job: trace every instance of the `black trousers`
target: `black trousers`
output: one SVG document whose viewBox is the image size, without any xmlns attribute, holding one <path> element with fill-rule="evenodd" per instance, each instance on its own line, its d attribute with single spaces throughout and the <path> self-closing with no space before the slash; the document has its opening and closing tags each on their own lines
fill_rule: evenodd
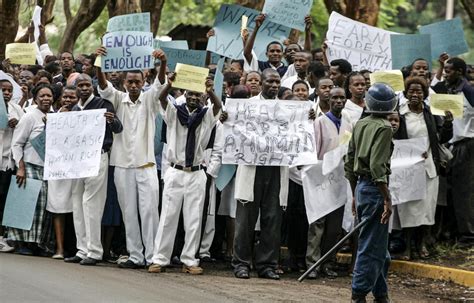
<svg viewBox="0 0 474 303">
<path fill-rule="evenodd" d="M 11 178 L 13 174 L 13 170 L 8 170 L 6 171 L 0 171 L 0 224 L 2 223 L 3 215 L 7 196 L 9 188 L 11 182 Z"/>
<path fill-rule="evenodd" d="M 305 205 L 303 187 L 300 185 L 290 180 L 289 184 L 288 201 L 288 205 L 286 210 L 288 229 L 288 238 L 287 242 L 290 256 L 295 259 L 300 259 L 304 263 L 306 252 L 308 237 L 307 238 L 308 230 L 308 222 Z"/>
<path fill-rule="evenodd" d="M 254 186 L 254 201 L 245 203 L 237 202 L 234 245 L 234 253 L 232 263 L 235 273 L 243 268 L 249 269 L 252 261 L 252 249 L 255 232 L 255 226 L 260 213 L 260 225 L 261 229 L 259 241 L 255 247 L 255 260 L 256 268 L 259 274 L 263 274 L 269 270 L 274 270 L 278 267 L 278 262 L 280 246 L 281 224 L 282 212 L 279 199 L 280 185 L 280 167 L 257 167 Z"/>
</svg>

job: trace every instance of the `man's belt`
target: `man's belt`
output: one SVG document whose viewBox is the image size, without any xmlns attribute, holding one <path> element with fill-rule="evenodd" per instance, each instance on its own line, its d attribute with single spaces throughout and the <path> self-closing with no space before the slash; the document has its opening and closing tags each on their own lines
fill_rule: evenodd
<svg viewBox="0 0 474 303">
<path fill-rule="evenodd" d="M 173 163 L 171 163 L 171 167 L 173 167 L 173 168 L 187 172 L 192 172 L 197 171 L 203 169 L 204 169 L 204 167 L 203 165 L 191 166 L 186 167 Z"/>
</svg>

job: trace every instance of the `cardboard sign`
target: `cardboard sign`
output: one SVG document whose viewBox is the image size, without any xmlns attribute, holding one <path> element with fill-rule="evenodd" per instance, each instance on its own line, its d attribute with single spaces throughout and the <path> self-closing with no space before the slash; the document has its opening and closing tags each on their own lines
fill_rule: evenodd
<svg viewBox="0 0 474 303">
<path fill-rule="evenodd" d="M 150 17 L 150 12 L 144 13 L 139 13 L 123 15 L 113 17 L 109 19 L 107 26 L 107 32 L 129 31 L 146 32 L 150 32 L 151 28 Z"/>
<path fill-rule="evenodd" d="M 415 34 L 411 35 L 391 35 L 390 37 L 392 48 L 391 46 L 392 56 L 392 69 L 401 69 L 402 67 L 410 65 L 415 59 L 422 58 L 426 60 L 430 63 L 431 61 L 431 41 L 429 35 L 424 35 Z"/>
<path fill-rule="evenodd" d="M 390 39 L 390 35 L 396 33 L 380 29 L 351 19 L 343 16 L 335 12 L 332 12 L 329 19 L 328 30 L 326 35 L 328 47 L 327 56 L 329 61 L 342 58 L 350 62 L 353 70 L 358 70 L 367 69 L 371 71 L 382 70 L 392 70 L 392 55 Z"/>
<path fill-rule="evenodd" d="M 207 46 L 207 50 L 232 59 L 243 59 L 243 44 L 241 34 L 241 20 L 244 15 L 248 17 L 247 26 L 250 32 L 255 27 L 255 19 L 260 13 L 259 11 L 237 5 L 233 5 L 223 4 L 220 9 L 216 17 L 214 25 L 215 36 L 210 37 Z M 267 45 L 273 41 L 278 41 L 283 42 L 290 34 L 291 28 L 265 20 L 259 30 L 254 46 L 254 50 L 259 60 L 267 61 L 266 50 Z"/>
<path fill-rule="evenodd" d="M 266 0 L 263 9 L 262 13 L 266 14 L 268 19 L 273 22 L 279 24 L 300 30 L 300 31 L 304 31 L 305 27 L 305 16 L 309 15 L 313 2 L 312 0 Z"/>
<path fill-rule="evenodd" d="M 139 70 L 154 68 L 154 59 L 152 58 L 153 46 L 153 34 L 149 32 L 123 31 L 111 32 L 104 35 L 103 40 L 103 45 L 107 50 L 107 55 L 101 58 L 102 70 L 104 72 L 118 71 Z"/>
<path fill-rule="evenodd" d="M 58 180 L 83 178 L 97 176 L 99 172 L 102 146 L 105 132 L 105 109 L 99 109 L 95 110 L 75 111 L 69 112 L 48 114 L 46 129 L 46 148 L 44 168 L 44 180 Z"/>
<path fill-rule="evenodd" d="M 312 122 L 308 118 L 308 113 L 311 107 L 310 102 L 294 101 L 272 100 L 238 99 L 226 99 L 226 108 L 229 118 L 224 124 L 224 143 L 222 160 L 224 164 L 232 164 L 266 166 L 294 166 L 312 164 L 318 162 L 315 150 L 314 128 Z"/>
<path fill-rule="evenodd" d="M 429 34 L 431 38 L 431 54 L 433 59 L 437 59 L 443 52 L 447 52 L 450 56 L 454 56 L 468 52 L 469 50 L 465 37 L 461 19 L 458 17 L 453 19 L 434 23 L 427 25 L 421 26 L 419 30 L 421 34 Z"/>
</svg>

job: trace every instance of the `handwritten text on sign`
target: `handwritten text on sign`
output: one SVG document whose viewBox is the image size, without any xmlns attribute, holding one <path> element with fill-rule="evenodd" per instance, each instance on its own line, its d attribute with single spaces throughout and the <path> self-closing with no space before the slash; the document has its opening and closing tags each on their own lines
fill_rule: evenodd
<svg viewBox="0 0 474 303">
<path fill-rule="evenodd" d="M 262 13 L 266 14 L 268 19 L 273 22 L 280 24 L 303 31 L 305 28 L 305 24 L 304 22 L 305 16 L 309 14 L 312 6 L 313 0 L 266 0 L 263 9 Z"/>
<path fill-rule="evenodd" d="M 133 31 L 150 32 L 150 12 L 141 13 L 122 15 L 113 17 L 109 19 L 107 27 L 107 32 L 124 31 Z"/>
<path fill-rule="evenodd" d="M 345 59 L 351 63 L 353 70 L 358 70 L 367 69 L 372 71 L 379 70 L 392 70 L 392 65 L 390 35 L 397 33 L 387 31 L 358 22 L 334 12 L 330 14 L 327 36 L 328 51 L 327 54 L 329 61 L 340 58 Z"/>
<path fill-rule="evenodd" d="M 154 62 L 152 55 L 154 42 L 152 33 L 144 32 L 121 31 L 108 33 L 103 36 L 103 46 L 105 46 L 107 50 L 107 55 L 101 58 L 102 70 L 105 72 L 116 71 L 139 70 L 153 68 Z"/>
<path fill-rule="evenodd" d="M 308 113 L 311 107 L 310 102 L 294 101 L 237 99 L 227 99 L 226 107 L 229 117 L 224 124 L 223 164 L 234 164 L 268 166 L 292 166 L 317 163 L 315 149 L 314 130 L 311 122 L 308 118 Z"/>
<path fill-rule="evenodd" d="M 233 5 L 223 4 L 220 9 L 216 17 L 214 25 L 215 36 L 210 37 L 207 47 L 207 50 L 232 59 L 239 59 L 243 58 L 243 48 L 241 34 L 241 22 L 243 14 L 248 17 L 248 22 L 247 26 L 251 32 L 255 26 L 255 19 L 260 13 L 259 11 L 237 5 Z M 254 45 L 254 50 L 259 60 L 267 60 L 266 53 L 267 44 L 273 41 L 282 41 L 288 38 L 291 30 L 289 27 L 278 24 L 265 20 L 259 30 L 258 35 Z"/>
<path fill-rule="evenodd" d="M 101 150 L 104 138 L 105 128 L 105 109 L 99 109 L 97 110 L 77 111 L 61 113 L 49 114 L 46 127 L 46 150 L 44 172 L 44 180 L 51 180 L 72 179 L 90 177 L 98 175 L 101 155 Z"/>
</svg>

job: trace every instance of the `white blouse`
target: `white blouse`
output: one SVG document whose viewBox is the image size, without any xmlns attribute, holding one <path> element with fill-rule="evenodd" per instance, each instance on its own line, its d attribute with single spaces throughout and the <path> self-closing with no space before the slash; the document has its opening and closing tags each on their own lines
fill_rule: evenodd
<svg viewBox="0 0 474 303">
<path fill-rule="evenodd" d="M 42 119 L 47 116 L 41 111 L 36 108 L 28 112 L 24 115 L 17 125 L 13 134 L 12 145 L 12 150 L 13 158 L 18 168 L 21 159 L 26 163 L 34 164 L 40 166 L 44 166 L 44 162 L 38 154 L 31 144 L 31 140 L 45 130 L 45 123 Z"/>
</svg>

